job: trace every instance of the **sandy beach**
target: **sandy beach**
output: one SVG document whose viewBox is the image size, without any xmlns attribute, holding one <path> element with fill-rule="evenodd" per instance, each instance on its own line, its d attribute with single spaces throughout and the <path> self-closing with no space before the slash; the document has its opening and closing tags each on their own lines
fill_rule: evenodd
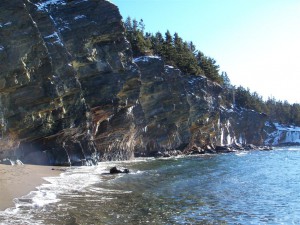
<svg viewBox="0 0 300 225">
<path fill-rule="evenodd" d="M 62 171 L 58 168 L 46 166 L 26 165 L 17 165 L 13 166 L 7 165 L 0 165 L 0 211 L 4 210 L 7 208 L 14 206 L 13 199 L 19 197 L 23 196 L 27 194 L 31 191 L 35 190 L 36 187 L 46 182 L 43 178 L 44 177 L 58 176 Z"/>
</svg>

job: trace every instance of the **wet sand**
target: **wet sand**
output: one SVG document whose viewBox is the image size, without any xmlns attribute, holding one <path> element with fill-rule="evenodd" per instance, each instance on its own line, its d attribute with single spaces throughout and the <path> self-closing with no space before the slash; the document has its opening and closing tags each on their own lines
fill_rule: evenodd
<svg viewBox="0 0 300 225">
<path fill-rule="evenodd" d="M 58 176 L 62 172 L 59 168 L 46 166 L 26 165 L 17 165 L 13 166 L 7 165 L 0 165 L 0 211 L 4 210 L 7 208 L 14 206 L 13 199 L 29 194 L 31 190 L 32 192 L 38 186 L 46 182 L 42 177 L 47 177 Z"/>
</svg>

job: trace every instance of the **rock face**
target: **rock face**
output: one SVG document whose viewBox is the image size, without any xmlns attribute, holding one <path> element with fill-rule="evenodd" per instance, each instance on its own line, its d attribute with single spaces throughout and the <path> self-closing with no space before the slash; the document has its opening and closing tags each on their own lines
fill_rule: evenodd
<svg viewBox="0 0 300 225">
<path fill-rule="evenodd" d="M 265 144 L 268 145 L 274 145 L 272 146 L 281 145 L 300 145 L 300 127 L 292 126 L 287 126 L 277 123 L 271 123 L 267 122 L 266 125 L 267 138 L 265 140 Z"/>
<path fill-rule="evenodd" d="M 203 148 L 228 145 L 231 145 L 236 143 L 245 144 L 251 143 L 257 145 L 262 145 L 264 138 L 264 124 L 267 118 L 263 115 L 251 110 L 239 109 L 235 108 L 229 109 L 224 108 L 221 104 L 222 100 L 222 87 L 215 83 L 208 81 L 204 76 L 191 76 L 183 75 L 180 71 L 169 66 L 165 65 L 163 61 L 156 57 L 141 57 L 135 60 L 141 72 L 141 86 L 139 100 L 140 104 L 134 109 L 136 126 L 139 131 L 135 137 L 135 152 L 142 156 L 146 151 L 146 155 L 155 155 L 157 151 L 161 152 L 173 149 L 183 150 L 187 150 L 194 147 Z"/>
<path fill-rule="evenodd" d="M 265 116 L 255 112 L 233 108 L 229 109 L 222 107 L 222 87 L 209 81 L 205 77 L 183 76 L 180 71 L 164 64 L 158 57 L 143 57 L 133 60 L 130 45 L 124 37 L 124 29 L 118 7 L 104 0 L 2 0 L 0 11 L 0 129 L 1 133 L 0 146 L 0 159 L 19 159 L 25 163 L 60 165 L 87 165 L 103 160 L 129 159 L 135 155 L 152 155 L 158 152 L 176 149 L 183 150 L 196 146 L 200 148 L 207 146 L 224 145 L 235 143 L 245 143 L 262 144 L 264 140 L 263 128 L 266 120 Z"/>
<path fill-rule="evenodd" d="M 97 152 L 101 150 L 103 158 L 117 155 L 128 158 L 133 154 L 124 147 L 120 147 L 123 151 L 114 152 L 112 144 L 113 140 L 118 138 L 127 144 L 127 131 L 131 128 L 132 119 L 127 116 L 127 109 L 134 105 L 139 95 L 139 73 L 136 65 L 132 63 L 130 47 L 123 34 L 124 30 L 118 8 L 107 1 L 41 1 L 3 0 L 1 4 L 0 19 L 1 23 L 0 50 L 1 65 L 0 72 L 0 98 L 1 110 L 0 115 L 2 138 L 0 142 L 2 157 L 10 157 L 14 155 L 26 163 L 75 164 L 81 164 L 91 160 L 97 160 Z M 113 137 L 103 140 L 106 132 L 111 129 Z M 108 125 L 109 120 L 113 128 Z"/>
</svg>

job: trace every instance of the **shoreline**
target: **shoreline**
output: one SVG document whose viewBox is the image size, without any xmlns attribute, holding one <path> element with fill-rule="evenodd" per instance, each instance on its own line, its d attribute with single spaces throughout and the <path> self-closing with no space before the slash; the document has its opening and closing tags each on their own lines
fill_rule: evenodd
<svg viewBox="0 0 300 225">
<path fill-rule="evenodd" d="M 4 211 L 6 209 L 14 206 L 13 200 L 20 197 L 25 196 L 47 181 L 42 178 L 46 177 L 53 177 L 58 176 L 66 170 L 61 167 L 52 166 L 32 165 L 27 164 L 25 165 L 6 165 L 0 164 L 0 211 Z M 239 150 L 234 150 L 228 146 L 223 147 L 218 146 L 214 149 L 204 150 L 193 146 L 189 151 L 183 152 L 176 150 L 167 151 L 163 153 L 158 154 L 153 158 L 166 158 L 180 156 L 191 156 L 211 154 L 226 153 L 234 152 Z M 248 149 L 241 148 L 240 150 L 248 151 L 255 150 L 271 150 L 272 148 L 264 146 L 265 147 L 250 145 L 249 144 Z M 135 159 L 143 158 L 143 156 L 136 156 Z"/>
<path fill-rule="evenodd" d="M 26 195 L 35 190 L 39 186 L 44 183 L 48 182 L 42 178 L 47 177 L 59 176 L 63 171 L 58 168 L 52 169 L 56 167 L 50 166 L 28 165 L 4 165 L 0 164 L 0 211 L 4 211 L 6 209 L 14 206 L 13 199 L 21 197 Z"/>
</svg>

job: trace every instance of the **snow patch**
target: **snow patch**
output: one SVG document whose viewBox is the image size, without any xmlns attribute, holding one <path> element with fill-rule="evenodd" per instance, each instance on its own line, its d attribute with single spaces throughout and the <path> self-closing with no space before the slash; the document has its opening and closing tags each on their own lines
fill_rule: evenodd
<svg viewBox="0 0 300 225">
<path fill-rule="evenodd" d="M 65 1 L 63 0 L 48 0 L 42 3 L 39 3 L 35 4 L 38 8 L 39 11 L 46 11 L 49 6 L 52 5 L 66 5 Z"/>
<path fill-rule="evenodd" d="M 277 130 L 286 131 L 295 131 L 300 132 L 300 127 L 294 126 L 285 126 L 283 125 L 278 123 L 274 123 L 275 126 Z"/>
<path fill-rule="evenodd" d="M 52 38 L 58 38 L 58 36 L 57 32 L 55 32 L 52 34 L 44 37 L 45 39 Z"/>
<path fill-rule="evenodd" d="M 165 65 L 165 68 L 170 69 L 174 69 L 174 67 L 169 65 Z"/>
<path fill-rule="evenodd" d="M 56 32 L 53 33 L 53 34 L 43 37 L 46 39 L 53 39 L 56 40 L 52 43 L 60 44 L 58 45 L 64 46 L 64 45 L 59 37 L 58 33 Z"/>
<path fill-rule="evenodd" d="M 277 145 L 280 144 L 289 143 L 293 143 L 297 144 L 300 143 L 300 127 L 294 126 L 286 126 L 278 123 L 274 123 L 275 128 L 276 130 L 268 135 L 268 138 L 265 140 L 265 144 Z M 265 125 L 265 126 L 269 127 L 273 127 L 272 126 L 268 121 Z"/>
<path fill-rule="evenodd" d="M 4 26 L 8 26 L 12 24 L 12 22 L 8 21 L 10 22 L 5 23 Z"/>
<path fill-rule="evenodd" d="M 0 45 L 0 51 L 3 51 L 5 49 L 4 46 Z"/>
<path fill-rule="evenodd" d="M 169 71 L 174 69 L 174 67 L 169 65 L 165 65 L 164 68 L 165 72 L 167 73 L 171 72 Z"/>
<path fill-rule="evenodd" d="M 71 30 L 71 28 L 67 26 L 63 26 L 63 27 L 58 28 L 60 32 L 67 30 Z"/>
<path fill-rule="evenodd" d="M 75 20 L 83 19 L 87 17 L 84 15 L 77 15 L 79 16 L 75 16 L 74 19 Z"/>
<path fill-rule="evenodd" d="M 151 59 L 157 59 L 161 60 L 161 57 L 157 56 L 140 56 L 142 57 L 135 58 L 134 61 L 135 63 L 140 62 L 147 62 Z"/>
</svg>

